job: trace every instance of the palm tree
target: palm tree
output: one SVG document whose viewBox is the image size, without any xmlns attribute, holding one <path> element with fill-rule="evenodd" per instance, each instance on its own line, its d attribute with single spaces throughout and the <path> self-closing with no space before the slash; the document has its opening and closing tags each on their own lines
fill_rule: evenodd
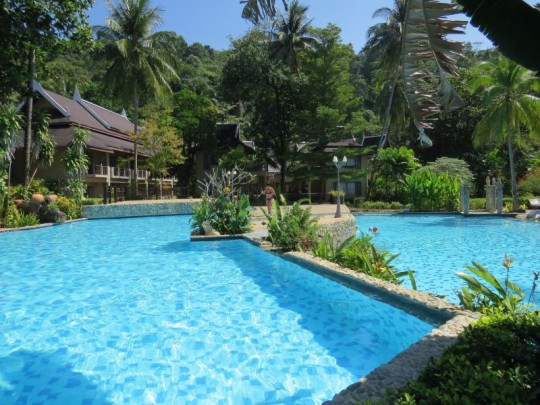
<svg viewBox="0 0 540 405">
<path fill-rule="evenodd" d="M 472 90 L 483 89 L 484 95 L 484 103 L 487 109 L 486 113 L 477 126 L 473 134 L 473 142 L 479 146 L 507 143 L 514 212 L 520 207 L 516 191 L 516 174 L 514 160 L 514 149 L 525 136 L 520 130 L 525 128 L 530 139 L 534 141 L 540 141 L 540 98 L 530 95 L 531 91 L 539 91 L 540 83 L 534 74 L 512 61 L 501 57 L 495 62 L 487 62 L 480 65 L 480 74 L 472 83 Z"/>
<path fill-rule="evenodd" d="M 273 55 L 284 62 L 294 71 L 298 71 L 300 66 L 299 52 L 316 44 L 317 40 L 309 34 L 309 28 L 311 21 L 307 19 L 308 6 L 303 6 L 296 0 L 292 0 L 286 14 L 281 16 L 274 22 L 270 34 L 270 48 Z"/>
<path fill-rule="evenodd" d="M 388 132 L 391 120 L 392 107 L 397 89 L 398 80 L 400 76 L 402 54 L 401 49 L 402 45 L 403 27 L 405 22 L 406 0 L 394 0 L 394 8 L 383 7 L 376 10 L 373 15 L 373 18 L 383 17 L 385 21 L 370 27 L 367 32 L 368 38 L 364 47 L 364 51 L 376 59 L 385 82 L 390 84 L 384 87 L 388 87 L 388 99 L 385 111 L 381 138 L 380 147 L 384 147 L 388 138 Z"/>
<path fill-rule="evenodd" d="M 160 96 L 164 88 L 170 90 L 168 79 L 178 78 L 176 71 L 173 67 L 175 54 L 171 48 L 170 32 L 153 32 L 162 23 L 161 14 L 162 10 L 151 6 L 151 0 L 120 0 L 112 1 L 106 0 L 111 16 L 106 19 L 106 26 L 96 27 L 97 37 L 105 43 L 100 55 L 109 63 L 109 67 L 104 77 L 104 81 L 111 91 L 123 101 L 131 103 L 134 109 L 134 176 L 135 194 L 138 194 L 138 153 L 137 149 L 138 119 L 139 105 L 141 96 Z"/>
<path fill-rule="evenodd" d="M 481 0 L 456 0 L 462 7 L 465 14 L 471 17 L 471 24 L 476 27 L 490 39 L 501 53 L 528 69 L 535 71 L 540 71 L 540 52 L 536 51 L 537 47 L 537 41 L 540 36 L 540 2 L 533 6 L 522 0 L 489 1 Z"/>
<path fill-rule="evenodd" d="M 404 13 L 402 29 L 401 52 L 401 75 L 403 79 L 405 96 L 415 123 L 419 131 L 420 139 L 430 142 L 423 130 L 431 127 L 430 120 L 443 111 L 448 112 L 462 105 L 462 101 L 450 85 L 444 74 L 456 73 L 455 61 L 454 57 L 461 52 L 462 44 L 458 42 L 453 42 L 446 39 L 447 34 L 461 33 L 466 22 L 446 20 L 446 17 L 460 12 L 454 4 L 435 0 L 404 0 Z M 275 5 L 275 0 L 249 0 L 244 7 L 243 15 L 255 22 L 276 14 Z"/>
</svg>

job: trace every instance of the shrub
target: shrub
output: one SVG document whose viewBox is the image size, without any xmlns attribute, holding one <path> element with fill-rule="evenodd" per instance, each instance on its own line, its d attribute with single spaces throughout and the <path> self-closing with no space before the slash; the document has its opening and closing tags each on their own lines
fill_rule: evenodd
<svg viewBox="0 0 540 405">
<path fill-rule="evenodd" d="M 101 198 L 84 198 L 82 201 L 82 205 L 98 205 L 104 200 Z"/>
<path fill-rule="evenodd" d="M 403 146 L 399 148 L 390 147 L 380 150 L 374 165 L 374 169 L 376 176 L 374 181 L 370 187 L 370 198 L 379 200 L 390 201 L 400 201 L 404 202 L 407 198 L 403 181 L 406 176 L 414 171 L 419 165 L 415 159 L 413 150 Z"/>
<path fill-rule="evenodd" d="M 397 284 L 401 284 L 404 276 L 408 276 L 414 289 L 416 289 L 415 279 L 412 271 L 395 272 L 395 267 L 390 263 L 400 255 L 393 255 L 386 251 L 382 250 L 378 250 L 372 242 L 372 238 L 368 235 L 364 235 L 360 238 L 352 236 L 346 240 L 336 249 L 330 234 L 326 233 L 318 241 L 312 250 L 313 254 L 326 260 L 332 261 L 344 267 L 381 279 Z"/>
<path fill-rule="evenodd" d="M 492 311 L 489 315 L 482 318 L 475 324 L 466 328 L 458 338 L 457 343 L 444 352 L 440 358 L 434 361 L 422 372 L 417 380 L 409 382 L 406 387 L 395 395 L 390 395 L 382 402 L 392 404 L 398 403 L 419 404 L 531 404 L 540 402 L 540 391 L 537 384 L 540 379 L 540 312 L 536 311 L 511 314 Z"/>
<path fill-rule="evenodd" d="M 36 215 L 31 213 L 27 214 L 21 211 L 14 205 L 10 205 L 8 209 L 6 221 L 6 228 L 15 228 L 38 225 L 40 223 L 39 219 Z"/>
<path fill-rule="evenodd" d="M 66 197 L 60 196 L 56 202 L 58 208 L 61 212 L 65 213 L 68 219 L 76 219 L 81 217 L 82 215 L 80 208 L 76 201 L 72 199 Z"/>
<path fill-rule="evenodd" d="M 264 209 L 262 210 L 267 219 L 268 237 L 272 244 L 280 248 L 285 251 L 298 250 L 309 250 L 314 246 L 316 239 L 316 233 L 318 228 L 317 219 L 312 216 L 310 207 L 303 209 L 300 205 L 308 200 L 303 199 L 296 202 L 290 207 L 286 207 L 286 202 L 282 199 L 281 203 L 274 199 L 273 202 L 273 208 L 271 213 Z"/>
<path fill-rule="evenodd" d="M 469 167 L 468 163 L 463 160 L 454 158 L 445 157 L 441 157 L 432 162 L 427 163 L 426 167 L 433 172 L 437 174 L 447 174 L 458 179 L 462 183 L 467 182 L 472 183 L 474 178 L 472 173 Z"/>
<path fill-rule="evenodd" d="M 478 277 L 478 279 L 462 272 L 455 273 L 466 282 L 467 286 L 462 287 L 462 291 L 455 291 L 461 303 L 466 309 L 484 312 L 492 308 L 496 308 L 502 311 L 511 312 L 516 312 L 521 310 L 521 304 L 526 296 L 519 286 L 509 281 L 509 272 L 513 260 L 506 255 L 502 264 L 507 269 L 504 287 L 490 271 L 480 264 L 473 261 L 473 266 L 465 266 L 466 269 Z"/>
<path fill-rule="evenodd" d="M 459 207 L 460 185 L 458 179 L 447 174 L 437 174 L 425 168 L 416 171 L 412 174 L 406 177 L 405 181 L 408 198 L 413 210 L 430 212 L 443 210 L 450 211 L 457 211 Z"/>
<path fill-rule="evenodd" d="M 192 229 L 196 230 L 201 233 L 204 233 L 203 222 L 208 221 L 213 228 L 222 234 L 240 234 L 250 231 L 251 209 L 249 199 L 245 194 L 236 199 L 231 198 L 227 195 L 221 195 L 215 198 L 209 197 L 205 195 L 201 204 L 194 206 L 194 213 L 190 221 Z"/>
<path fill-rule="evenodd" d="M 540 167 L 536 167 L 535 169 L 531 171 L 523 178 L 518 182 L 518 187 L 520 194 L 528 194 L 536 196 L 540 196 Z"/>
<path fill-rule="evenodd" d="M 363 201 L 361 205 L 359 207 L 366 210 L 395 210 L 404 209 L 405 205 L 399 202 L 395 201 L 390 202 L 380 201 Z"/>
</svg>

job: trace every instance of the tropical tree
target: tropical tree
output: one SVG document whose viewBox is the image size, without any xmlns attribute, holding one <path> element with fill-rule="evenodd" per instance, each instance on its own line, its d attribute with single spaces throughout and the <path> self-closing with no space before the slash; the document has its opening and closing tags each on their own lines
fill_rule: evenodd
<svg viewBox="0 0 540 405">
<path fill-rule="evenodd" d="M 26 99 L 25 106 L 26 120 L 24 142 L 24 180 L 26 186 L 30 182 L 33 118 L 33 83 L 35 79 L 36 64 L 42 54 L 62 46 L 68 46 L 76 50 L 92 38 L 88 27 L 86 11 L 93 4 L 93 0 L 63 0 L 33 1 L 13 0 L 8 2 L 4 1 L 0 7 L 0 102 L 7 102 L 14 91 L 22 93 Z"/>
<path fill-rule="evenodd" d="M 159 185 L 159 198 L 162 196 L 162 178 L 169 174 L 170 166 L 181 164 L 185 159 L 182 153 L 183 140 L 178 136 L 178 131 L 173 125 L 172 108 L 161 109 L 154 105 L 150 110 L 144 122 L 144 127 L 140 132 L 137 139 L 141 144 L 141 148 L 147 156 L 144 167 L 152 173 L 155 179 L 155 185 Z M 158 191 L 158 187 L 155 187 L 156 197 Z"/>
<path fill-rule="evenodd" d="M 406 202 L 404 178 L 420 166 L 414 156 L 414 151 L 403 146 L 398 148 L 390 147 L 379 151 L 375 161 L 376 173 L 374 184 L 370 190 L 370 194 L 371 198 L 387 201 L 395 201 Z"/>
<path fill-rule="evenodd" d="M 387 95 L 387 101 L 384 109 L 382 134 L 384 139 L 381 140 L 381 146 L 384 146 L 388 138 L 388 132 L 392 121 L 396 122 L 400 118 L 403 120 L 405 113 L 405 105 L 403 96 L 400 98 L 401 102 L 396 102 L 396 93 L 403 94 L 403 89 L 398 88 L 398 84 L 401 70 L 403 26 L 405 22 L 406 10 L 406 0 L 394 0 L 394 4 L 393 8 L 383 7 L 376 10 L 373 14 L 373 18 L 383 17 L 385 21 L 374 25 L 368 28 L 367 34 L 368 38 L 363 49 L 370 58 L 374 58 L 379 69 L 378 79 L 382 81 L 382 93 Z"/>
<path fill-rule="evenodd" d="M 138 134 L 139 106 L 142 97 L 162 96 L 163 89 L 170 89 L 168 80 L 178 78 L 177 74 L 174 68 L 174 44 L 171 40 L 171 32 L 153 32 L 162 22 L 161 14 L 162 10 L 151 5 L 151 0 L 106 0 L 111 16 L 106 19 L 106 26 L 96 27 L 97 38 L 105 44 L 99 55 L 108 62 L 109 67 L 104 77 L 104 82 L 115 95 L 125 102 L 131 103 L 134 110 L 134 149 L 135 153 L 134 162 L 134 193 L 138 193 L 137 175 L 138 171 L 138 147 L 136 139 Z"/>
<path fill-rule="evenodd" d="M 9 203 L 8 188 L 7 188 L 9 181 L 9 169 L 14 155 L 17 136 L 18 132 L 21 128 L 21 124 L 22 118 L 14 108 L 5 108 L 0 114 L 0 227 L 6 226 L 5 225 Z"/>
<path fill-rule="evenodd" d="M 533 96 L 530 92 L 540 90 L 540 83 L 534 74 L 511 60 L 501 57 L 495 62 L 486 62 L 480 65 L 477 78 L 471 84 L 473 90 L 482 89 L 484 94 L 485 115 L 478 124 L 473 134 L 473 143 L 478 146 L 498 146 L 506 142 L 508 154 L 513 204 L 513 210 L 519 209 L 519 203 L 517 192 L 516 172 L 514 159 L 515 147 L 525 140 L 536 142 L 540 142 L 540 98 Z M 522 133 L 522 129 L 526 129 L 526 133 Z"/>
<path fill-rule="evenodd" d="M 67 149 L 63 158 L 64 165 L 69 179 L 68 182 L 68 190 L 70 195 L 75 201 L 80 212 L 82 208 L 82 202 L 86 188 L 86 186 L 83 180 L 83 176 L 87 173 L 90 160 L 87 154 L 85 153 L 86 143 L 90 135 L 89 130 L 78 127 L 74 129 L 71 145 Z"/>
<path fill-rule="evenodd" d="M 406 99 L 416 127 L 419 131 L 419 139 L 429 145 L 431 142 L 424 131 L 432 126 L 429 121 L 442 112 L 446 112 L 461 106 L 461 100 L 450 85 L 445 75 L 455 73 L 455 57 L 461 50 L 463 44 L 446 40 L 446 34 L 462 33 L 461 29 L 466 23 L 462 21 L 448 21 L 446 17 L 460 12 L 454 4 L 433 0 L 406 0 L 404 22 L 402 26 L 401 55 L 401 72 L 403 79 Z M 247 2 L 242 14 L 254 22 L 275 14 L 275 0 L 259 0 Z M 385 142 L 387 134 L 383 133 L 381 143 Z"/>
<path fill-rule="evenodd" d="M 307 19 L 308 6 L 301 5 L 297 0 L 292 0 L 289 6 L 286 14 L 281 14 L 276 21 L 273 22 L 272 28 L 269 34 L 270 38 L 270 47 L 272 55 L 286 64 L 293 70 L 298 71 L 300 67 L 300 60 L 299 55 L 301 50 L 314 46 L 318 41 L 310 34 L 309 29 L 311 21 Z"/>
</svg>

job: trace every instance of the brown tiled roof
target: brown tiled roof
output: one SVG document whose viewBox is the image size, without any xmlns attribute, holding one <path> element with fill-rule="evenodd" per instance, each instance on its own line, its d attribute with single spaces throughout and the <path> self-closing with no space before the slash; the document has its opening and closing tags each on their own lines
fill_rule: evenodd
<svg viewBox="0 0 540 405">
<path fill-rule="evenodd" d="M 77 90 L 75 90 L 74 98 L 72 99 L 42 88 L 36 81 L 33 88 L 41 96 L 39 103 L 48 103 L 55 113 L 50 122 L 50 127 L 55 137 L 58 146 L 63 147 L 68 146 L 72 139 L 73 127 L 78 126 L 90 130 L 90 136 L 87 142 L 87 148 L 111 153 L 119 151 L 129 153 L 134 153 L 133 146 L 133 139 L 130 134 L 133 129 L 133 124 L 124 116 L 92 103 L 81 98 Z"/>
</svg>

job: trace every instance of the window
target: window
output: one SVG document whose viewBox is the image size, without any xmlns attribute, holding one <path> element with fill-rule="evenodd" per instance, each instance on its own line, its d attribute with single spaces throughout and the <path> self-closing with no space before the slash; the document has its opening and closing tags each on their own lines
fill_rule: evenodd
<svg viewBox="0 0 540 405">
<path fill-rule="evenodd" d="M 356 195 L 361 195 L 361 182 L 341 182 L 340 185 L 341 189 L 345 192 L 347 196 Z M 337 190 L 337 182 L 334 182 L 333 188 Z"/>
</svg>

